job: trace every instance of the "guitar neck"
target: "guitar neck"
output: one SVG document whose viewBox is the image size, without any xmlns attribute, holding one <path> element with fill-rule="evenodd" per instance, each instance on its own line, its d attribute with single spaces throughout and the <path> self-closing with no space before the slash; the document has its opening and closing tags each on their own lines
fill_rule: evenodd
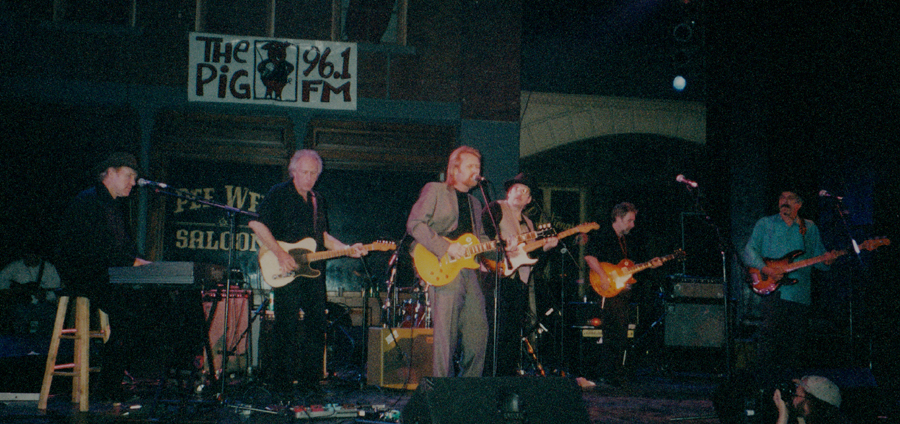
<svg viewBox="0 0 900 424">
<path fill-rule="evenodd" d="M 496 249 L 497 245 L 496 239 L 488 242 L 478 243 L 467 247 L 465 251 L 465 257 L 472 257 L 476 255 L 487 251 Z M 537 232 L 534 231 L 529 232 L 517 235 L 515 242 L 516 244 L 537 238 Z"/>
<path fill-rule="evenodd" d="M 347 256 L 353 253 L 353 248 L 345 248 L 347 249 L 330 250 L 317 252 L 313 252 L 306 254 L 307 261 L 311 262 L 336 258 L 338 257 Z M 363 246 L 366 251 L 371 251 L 374 247 L 374 243 L 366 245 Z"/>
<path fill-rule="evenodd" d="M 825 255 L 821 255 L 815 257 L 791 263 L 790 266 L 783 268 L 783 272 L 787 273 L 809 266 L 825 261 Z M 834 256 L 835 258 L 843 255 L 847 253 L 847 250 L 834 251 Z"/>
<path fill-rule="evenodd" d="M 556 235 L 557 239 L 562 239 L 570 236 L 574 234 L 579 233 L 588 232 L 580 225 L 561 232 Z M 549 239 L 543 239 L 541 240 L 533 241 L 526 244 L 523 248 L 525 252 L 530 252 L 543 247 L 547 242 L 548 244 Z"/>
<path fill-rule="evenodd" d="M 637 264 L 627 268 L 627 269 L 623 270 L 623 274 L 633 274 L 644 270 L 651 267 L 653 260 L 638 264 Z M 673 259 L 676 257 L 676 254 L 671 254 L 666 256 L 658 258 L 664 263 Z"/>
</svg>

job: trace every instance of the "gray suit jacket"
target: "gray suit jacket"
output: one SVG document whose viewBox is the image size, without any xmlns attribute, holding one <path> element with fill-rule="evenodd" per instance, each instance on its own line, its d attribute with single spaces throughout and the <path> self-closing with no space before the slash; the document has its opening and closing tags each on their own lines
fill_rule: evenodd
<svg viewBox="0 0 900 424">
<path fill-rule="evenodd" d="M 418 199 L 412 208 L 406 224 L 407 232 L 419 243 L 439 258 L 445 255 L 450 244 L 443 236 L 457 228 L 459 215 L 456 190 L 445 183 L 437 182 L 430 182 L 425 185 L 421 191 Z M 474 234 L 483 241 L 488 241 L 482 225 L 481 216 L 482 204 L 474 195 L 467 194 L 474 222 Z"/>
</svg>

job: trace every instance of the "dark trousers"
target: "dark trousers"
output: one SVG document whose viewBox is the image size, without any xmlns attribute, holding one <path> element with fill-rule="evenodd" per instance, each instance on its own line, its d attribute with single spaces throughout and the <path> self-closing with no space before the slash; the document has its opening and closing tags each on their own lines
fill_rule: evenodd
<svg viewBox="0 0 900 424">
<path fill-rule="evenodd" d="M 623 357 L 630 341 L 627 339 L 629 320 L 630 292 L 622 292 L 618 296 L 605 299 L 602 310 L 603 346 L 601 350 L 601 376 L 613 380 L 620 380 L 625 378 L 626 370 L 623 363 Z"/>
<path fill-rule="evenodd" d="M 762 299 L 760 306 L 763 316 L 763 320 L 757 335 L 757 355 L 754 367 L 755 374 L 767 381 L 778 381 L 805 367 L 809 366 L 808 350 L 808 333 L 810 314 L 808 305 L 782 300 L 777 292 Z"/>
<path fill-rule="evenodd" d="M 275 318 L 273 327 L 272 348 L 273 353 L 271 366 L 267 373 L 270 382 L 277 385 L 288 385 L 295 381 L 304 386 L 316 385 L 323 378 L 326 320 L 326 299 L 325 278 L 314 279 L 300 278 L 285 286 L 275 289 Z"/>
</svg>

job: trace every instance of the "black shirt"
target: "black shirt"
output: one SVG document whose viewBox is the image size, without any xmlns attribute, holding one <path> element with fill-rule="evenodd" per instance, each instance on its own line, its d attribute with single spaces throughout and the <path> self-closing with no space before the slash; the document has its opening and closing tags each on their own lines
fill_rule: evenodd
<svg viewBox="0 0 900 424">
<path fill-rule="evenodd" d="M 132 266 L 136 257 L 136 249 L 126 221 L 125 198 L 114 199 L 104 185 L 99 184 L 82 192 L 73 199 L 59 223 L 58 242 L 54 262 L 57 266 L 61 279 L 66 287 L 74 291 L 73 295 L 91 297 L 109 284 L 108 267 Z"/>
<path fill-rule="evenodd" d="M 306 238 L 313 238 L 316 242 L 317 250 L 324 250 L 324 233 L 328 231 L 328 223 L 326 215 L 326 205 L 322 196 L 310 191 L 305 199 L 299 194 L 291 181 L 287 181 L 273 186 L 260 204 L 258 221 L 266 225 L 276 240 L 288 243 L 295 243 Z"/>
<path fill-rule="evenodd" d="M 455 240 L 460 236 L 467 233 L 474 233 L 473 224 L 472 207 L 470 203 L 470 196 L 466 193 L 456 191 L 459 214 L 457 221 L 457 228 L 445 236 L 451 240 Z"/>
</svg>

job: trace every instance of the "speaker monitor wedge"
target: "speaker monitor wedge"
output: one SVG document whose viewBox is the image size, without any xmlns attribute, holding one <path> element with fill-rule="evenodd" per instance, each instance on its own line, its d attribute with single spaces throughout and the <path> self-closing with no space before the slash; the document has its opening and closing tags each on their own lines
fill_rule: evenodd
<svg viewBox="0 0 900 424">
<path fill-rule="evenodd" d="M 421 380 L 418 388 L 403 410 L 403 424 L 533 423 L 549 423 L 586 424 L 590 422 L 582 397 L 581 390 L 573 379 L 561 377 L 521 377 L 443 378 L 429 377 Z"/>
</svg>

